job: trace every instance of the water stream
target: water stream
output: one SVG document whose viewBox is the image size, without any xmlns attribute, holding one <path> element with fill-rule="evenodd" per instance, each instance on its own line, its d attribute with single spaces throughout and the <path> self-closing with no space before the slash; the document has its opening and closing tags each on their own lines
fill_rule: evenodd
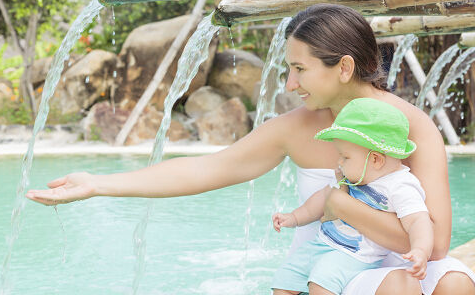
<svg viewBox="0 0 475 295">
<path fill-rule="evenodd" d="M 441 74 L 442 70 L 446 64 L 452 61 L 453 57 L 459 52 L 459 48 L 457 44 L 454 44 L 441 54 L 431 68 L 427 76 L 426 80 L 421 88 L 415 104 L 418 107 L 422 109 L 424 106 L 424 102 L 427 94 L 432 88 L 436 86 Z"/>
<path fill-rule="evenodd" d="M 54 57 L 43 88 L 42 97 L 37 116 L 34 124 L 32 137 L 29 142 L 27 153 L 23 156 L 21 171 L 21 177 L 17 187 L 15 202 L 11 217 L 11 233 L 7 240 L 7 251 L 3 263 L 1 279 L 1 294 L 5 295 L 10 293 L 10 288 L 8 280 L 8 274 L 13 246 L 19 235 L 21 224 L 21 215 L 26 203 L 25 190 L 29 183 L 29 176 L 32 163 L 35 140 L 37 135 L 44 127 L 49 110 L 49 100 L 52 96 L 59 80 L 65 63 L 69 58 L 69 52 L 77 41 L 85 29 L 99 13 L 103 6 L 96 0 L 92 0 L 83 10 L 74 22 L 66 35 Z"/>
<path fill-rule="evenodd" d="M 178 67 L 176 75 L 164 103 L 164 116 L 161 122 L 159 130 L 156 135 L 155 142 L 152 154 L 149 160 L 149 166 L 157 163 L 162 160 L 164 146 L 167 140 L 166 135 L 171 122 L 171 114 L 173 106 L 178 99 L 186 92 L 192 80 L 198 71 L 199 66 L 208 58 L 209 50 L 209 45 L 214 35 L 220 28 L 211 24 L 211 14 L 202 20 L 194 34 L 190 37 L 178 62 Z M 145 214 L 136 227 L 134 233 L 134 250 L 136 257 L 136 266 L 132 294 L 136 294 L 145 269 L 145 258 L 146 248 L 145 233 L 150 215 L 153 210 L 153 199 L 150 199 Z"/>
<path fill-rule="evenodd" d="M 400 65 L 404 56 L 406 53 L 418 39 L 418 37 L 413 34 L 408 34 L 398 42 L 397 48 L 394 54 L 388 75 L 387 82 L 387 88 L 390 89 L 392 88 L 396 78 L 398 72 L 400 72 Z"/>
<path fill-rule="evenodd" d="M 266 118 L 275 116 L 275 102 L 276 96 L 284 91 L 285 83 L 280 77 L 286 70 L 282 64 L 285 54 L 285 29 L 292 18 L 284 18 L 279 25 L 271 43 L 264 67 L 262 72 L 261 81 L 260 94 L 257 105 L 256 116 L 253 126 L 254 129 L 264 122 Z M 249 236 L 251 221 L 251 213 L 254 191 L 254 180 L 249 181 L 249 188 L 247 196 L 248 201 L 248 205 L 245 216 L 245 221 L 244 230 L 245 234 L 244 241 L 244 258 L 241 266 L 240 277 L 244 282 L 246 275 L 246 264 L 248 256 L 249 242 Z M 288 170 L 282 168 L 282 173 Z"/>
<path fill-rule="evenodd" d="M 475 47 L 471 47 L 463 52 L 455 61 L 445 76 L 443 81 L 439 87 L 436 103 L 433 105 L 429 115 L 431 118 L 439 111 L 444 107 L 445 101 L 449 98 L 448 93 L 448 89 L 457 79 L 462 78 L 463 80 L 463 75 L 467 72 L 471 65 L 475 60 Z"/>
</svg>

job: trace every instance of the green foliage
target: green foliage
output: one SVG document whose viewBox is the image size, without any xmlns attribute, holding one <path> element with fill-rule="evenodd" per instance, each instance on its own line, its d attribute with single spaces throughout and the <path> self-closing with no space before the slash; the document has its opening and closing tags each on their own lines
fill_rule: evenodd
<svg viewBox="0 0 475 295">
<path fill-rule="evenodd" d="M 5 43 L 0 49 L 0 77 L 8 80 L 13 82 L 13 87 L 18 87 L 19 80 L 23 72 L 23 68 L 21 68 L 23 61 L 21 56 L 15 56 L 7 59 L 3 58 L 4 53 L 8 45 Z"/>
<path fill-rule="evenodd" d="M 17 101 L 6 100 L 2 102 L 2 106 L 0 109 L 0 117 L 3 117 L 7 124 L 21 124 L 26 125 L 32 123 L 31 118 L 31 113 L 29 109 L 26 105 L 27 104 Z"/>
<path fill-rule="evenodd" d="M 88 140 L 93 141 L 100 141 L 101 139 L 101 129 L 97 126 L 93 124 L 91 124 L 90 127 L 90 134 Z"/>
</svg>

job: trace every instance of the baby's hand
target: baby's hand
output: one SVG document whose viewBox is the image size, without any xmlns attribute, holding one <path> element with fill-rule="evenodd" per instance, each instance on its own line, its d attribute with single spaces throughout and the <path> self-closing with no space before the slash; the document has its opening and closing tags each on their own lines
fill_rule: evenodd
<svg viewBox="0 0 475 295">
<path fill-rule="evenodd" d="M 290 228 L 298 226 L 297 221 L 295 215 L 291 213 L 277 213 L 272 216 L 272 217 L 274 229 L 278 232 L 280 232 L 281 227 L 290 227 Z"/>
<path fill-rule="evenodd" d="M 426 272 L 427 262 L 428 258 L 426 254 L 423 250 L 418 248 L 414 248 L 409 252 L 407 253 L 402 255 L 403 258 L 409 260 L 413 262 L 413 264 L 411 268 L 406 269 L 412 276 L 420 280 L 423 280 L 426 276 Z"/>
</svg>

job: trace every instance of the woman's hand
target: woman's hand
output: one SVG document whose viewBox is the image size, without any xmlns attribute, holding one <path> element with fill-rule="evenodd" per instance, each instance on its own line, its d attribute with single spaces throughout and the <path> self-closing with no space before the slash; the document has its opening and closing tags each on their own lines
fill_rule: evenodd
<svg viewBox="0 0 475 295">
<path fill-rule="evenodd" d="M 272 217 L 274 229 L 278 232 L 280 232 L 281 227 L 288 227 L 292 228 L 298 226 L 297 220 L 294 214 L 292 213 L 277 213 L 272 216 Z"/>
<path fill-rule="evenodd" d="M 95 191 L 94 186 L 93 177 L 90 173 L 82 172 L 80 173 L 74 173 L 52 181 L 47 184 L 50 189 L 42 190 L 30 190 L 26 193 L 26 197 L 32 200 L 49 206 L 52 205 L 63 204 L 75 201 L 82 200 L 92 197 Z"/>
<path fill-rule="evenodd" d="M 338 219 L 338 218 L 334 213 L 332 206 L 332 198 L 339 197 L 335 195 L 342 192 L 340 189 L 336 188 L 330 188 L 332 189 L 328 190 L 325 196 L 324 210 L 323 215 L 320 219 L 321 223 L 328 221 L 330 221 Z"/>
</svg>

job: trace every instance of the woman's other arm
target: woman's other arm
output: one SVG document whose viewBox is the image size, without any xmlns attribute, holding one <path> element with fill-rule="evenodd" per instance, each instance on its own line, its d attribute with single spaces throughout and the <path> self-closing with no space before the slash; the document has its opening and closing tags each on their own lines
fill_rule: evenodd
<svg viewBox="0 0 475 295">
<path fill-rule="evenodd" d="M 125 196 L 148 197 L 169 197 L 195 194 L 243 182 L 260 176 L 280 163 L 286 154 L 285 138 L 284 131 L 288 128 L 287 119 L 284 115 L 268 121 L 246 136 L 224 150 L 217 153 L 203 156 L 175 158 L 135 171 L 106 175 L 93 175 L 86 173 L 75 173 L 56 180 L 48 184 L 50 189 L 29 191 L 26 196 L 35 201 L 48 205 L 52 205 L 90 198 L 97 195 L 121 197 Z"/>
<path fill-rule="evenodd" d="M 410 138 L 417 143 L 417 149 L 404 163 L 411 168 L 411 172 L 418 178 L 426 194 L 426 203 L 434 228 L 434 246 L 430 260 L 436 260 L 445 257 L 449 249 L 451 232 L 451 208 L 446 155 L 443 140 L 437 128 L 432 121 L 425 113 L 406 102 L 394 105 L 401 109 L 409 119 L 410 125 Z M 399 253 L 407 253 L 410 249 L 410 242 L 407 234 L 395 214 L 376 210 L 348 196 L 334 190 L 327 201 L 325 210 L 331 211 L 336 216 L 353 226 L 364 235 L 382 246 Z"/>
</svg>

